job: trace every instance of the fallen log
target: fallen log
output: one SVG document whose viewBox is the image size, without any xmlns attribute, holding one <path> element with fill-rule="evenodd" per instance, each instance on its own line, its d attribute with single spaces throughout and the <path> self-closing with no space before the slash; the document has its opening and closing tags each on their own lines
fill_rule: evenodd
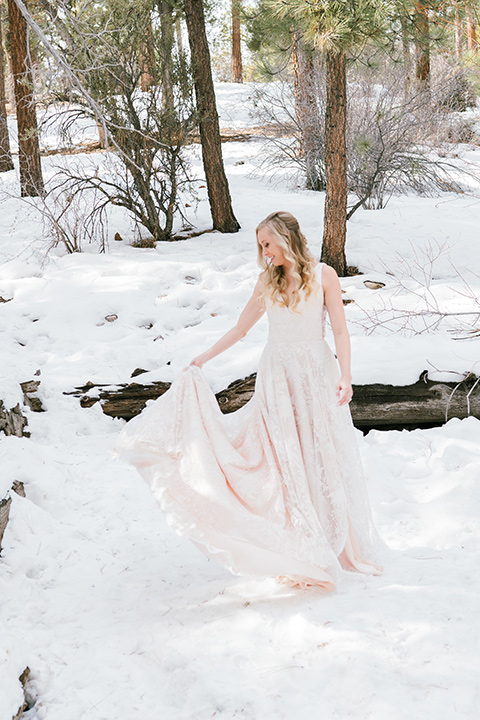
<svg viewBox="0 0 480 720">
<path fill-rule="evenodd" d="M 97 384 L 87 382 L 84 386 L 76 387 L 74 391 L 63 393 L 80 397 L 80 406 L 86 408 L 91 407 L 99 401 L 104 413 L 109 416 L 129 420 L 139 414 L 144 408 L 149 400 L 155 400 L 163 394 L 170 387 L 170 383 L 156 382 L 146 385 L 138 383 L 121 384 L 116 386 Z"/>
<path fill-rule="evenodd" d="M 31 671 L 29 667 L 27 666 L 20 676 L 19 681 L 22 687 L 24 699 L 15 716 L 13 716 L 12 720 L 20 720 L 25 712 L 33 706 L 29 701 L 27 695 L 27 684 L 29 680 Z"/>
<path fill-rule="evenodd" d="M 19 437 L 30 437 L 30 433 L 25 429 L 28 425 L 28 420 L 22 412 L 19 402 L 15 407 L 9 409 L 5 408 L 4 401 L 0 400 L 0 431 L 9 436 L 11 435 Z M 24 401 L 24 405 L 28 407 L 34 412 L 44 412 L 40 398 L 36 396 L 40 384 L 40 380 L 31 380 L 19 384 L 23 393 Z"/>
<path fill-rule="evenodd" d="M 0 431 L 4 432 L 7 436 L 13 435 L 18 437 L 29 436 L 29 435 L 25 428 L 28 424 L 28 420 L 23 414 L 19 404 L 8 410 L 4 405 L 3 401 L 0 400 Z"/>
<path fill-rule="evenodd" d="M 434 426 L 444 424 L 448 419 L 472 416 L 480 418 L 480 383 L 478 378 L 470 373 L 460 382 L 441 382 L 428 379 L 428 371 L 424 371 L 416 383 L 404 386 L 378 384 L 354 385 L 354 396 L 350 406 L 354 423 L 359 428 L 366 431 L 373 428 L 394 429 Z M 79 396 L 82 407 L 90 407 L 99 401 L 104 413 L 110 416 L 128 420 L 141 412 L 148 400 L 159 398 L 168 388 L 170 383 L 156 382 L 146 385 L 135 382 L 114 386 L 89 383 L 65 394 Z M 252 374 L 244 379 L 233 382 L 224 390 L 215 395 L 223 413 L 230 413 L 243 406 L 251 397 L 254 391 L 256 375 Z"/>
</svg>

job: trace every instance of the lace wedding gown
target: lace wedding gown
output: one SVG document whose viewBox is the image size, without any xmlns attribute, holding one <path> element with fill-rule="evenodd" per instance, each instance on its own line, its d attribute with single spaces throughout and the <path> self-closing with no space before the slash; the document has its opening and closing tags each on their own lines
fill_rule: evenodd
<svg viewBox="0 0 480 720">
<path fill-rule="evenodd" d="M 335 388 L 338 377 L 336 361 L 324 338 L 325 310 L 321 285 L 321 265 L 317 265 L 318 291 L 299 303 L 296 312 L 275 304 L 268 305 L 269 337 L 259 365 L 254 396 L 241 410 L 223 416 L 201 370 L 195 366 L 183 371 L 167 392 L 123 428 L 118 446 L 121 456 L 136 466 L 149 484 L 169 523 L 192 539 L 208 555 L 238 574 L 279 577 L 285 582 L 303 587 L 312 585 L 331 590 L 346 570 L 376 574 L 380 569 L 374 558 L 375 535 L 349 408 L 338 406 Z"/>
</svg>

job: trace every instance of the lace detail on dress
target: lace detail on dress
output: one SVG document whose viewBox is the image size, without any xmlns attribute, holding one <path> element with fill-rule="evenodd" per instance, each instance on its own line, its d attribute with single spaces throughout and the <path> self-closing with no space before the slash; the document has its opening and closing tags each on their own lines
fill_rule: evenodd
<svg viewBox="0 0 480 720">
<path fill-rule="evenodd" d="M 189 535 L 204 551 L 237 573 L 280 576 L 299 586 L 316 585 L 332 590 L 345 568 L 374 573 L 378 571 L 373 552 L 374 532 L 358 451 L 348 407 L 338 407 L 335 390 L 338 374 L 335 358 L 324 338 L 325 313 L 319 264 L 317 271 L 320 289 L 306 300 L 302 299 L 295 312 L 277 305 L 268 306 L 269 338 L 259 364 L 255 394 L 248 404 L 236 412 L 223 416 L 201 370 L 194 366 L 183 372 L 165 394 L 127 425 L 120 436 L 119 451 L 145 476 L 168 519 L 178 531 Z"/>
</svg>

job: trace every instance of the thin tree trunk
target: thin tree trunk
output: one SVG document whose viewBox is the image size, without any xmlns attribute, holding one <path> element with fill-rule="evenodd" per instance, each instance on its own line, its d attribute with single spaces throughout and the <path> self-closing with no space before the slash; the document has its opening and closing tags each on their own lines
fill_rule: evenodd
<svg viewBox="0 0 480 720">
<path fill-rule="evenodd" d="M 33 93 L 33 79 L 27 40 L 27 25 L 25 20 L 14 0 L 8 0 L 9 26 L 9 33 L 12 73 L 13 73 L 17 116 L 21 196 L 37 196 L 43 194 L 44 189 L 39 148 L 37 121 Z"/>
<path fill-rule="evenodd" d="M 7 120 L 6 103 L 5 86 L 4 63 L 3 38 L 2 27 L 2 20 L 1 13 L 2 9 L 0 6 L 0 172 L 6 172 L 14 169 L 14 166 L 11 154 Z"/>
<path fill-rule="evenodd" d="M 473 13 L 471 9 L 467 9 L 467 46 L 469 51 L 473 52 L 477 52 L 478 48 L 478 43 L 476 33 L 476 25 Z"/>
<path fill-rule="evenodd" d="M 173 57 L 174 35 L 173 7 L 165 0 L 159 0 L 158 7 L 160 18 L 161 38 L 161 70 L 162 96 L 162 112 L 166 113 L 169 111 L 174 112 L 173 75 Z"/>
<path fill-rule="evenodd" d="M 455 4 L 455 54 L 457 59 L 461 59 L 463 52 L 463 33 L 462 22 L 459 9 L 459 4 L 458 0 Z"/>
<path fill-rule="evenodd" d="M 419 83 L 427 90 L 430 85 L 430 43 L 428 7 L 421 2 L 416 2 L 415 7 L 416 52 L 416 77 Z"/>
<path fill-rule="evenodd" d="M 410 48 L 409 35 L 407 23 L 405 16 L 401 13 L 400 17 L 401 31 L 402 49 L 403 61 L 405 69 L 405 79 L 404 83 L 405 95 L 408 96 L 410 92 L 412 77 L 411 79 L 412 69 L 412 60 Z"/>
<path fill-rule="evenodd" d="M 315 95 L 315 71 L 312 54 L 306 52 L 301 40 L 299 33 L 295 30 L 292 57 L 292 61 L 294 73 L 294 91 L 296 119 L 301 131 L 302 139 L 302 152 L 305 159 L 306 173 L 306 187 L 312 190 L 319 191 L 325 188 L 324 178 L 318 173 L 319 157 L 321 150 L 321 145 L 319 135 L 319 113 Z"/>
<path fill-rule="evenodd" d="M 232 0 L 231 10 L 232 12 L 232 82 L 237 83 L 243 83 L 242 57 L 241 52 L 241 26 L 240 22 L 241 16 L 241 0 Z"/>
<path fill-rule="evenodd" d="M 326 187 L 323 242 L 321 260 L 334 268 L 339 276 L 345 276 L 347 270 L 345 253 L 346 231 L 347 197 L 346 134 L 346 112 L 347 106 L 346 83 L 346 54 L 326 51 L 326 93 L 325 132 L 325 171 Z"/>
<path fill-rule="evenodd" d="M 229 188 L 224 168 L 219 125 L 211 68 L 210 55 L 206 36 L 203 4 L 202 0 L 185 0 L 184 4 L 192 61 L 192 67 L 195 87 L 203 163 L 205 172 L 210 206 L 214 228 L 225 233 L 237 232 L 240 227 L 233 212 Z"/>
<path fill-rule="evenodd" d="M 145 38 L 141 53 L 141 60 L 142 70 L 140 79 L 141 91 L 146 93 L 155 81 L 156 70 L 155 63 L 155 54 L 152 21 L 149 12 L 145 19 Z"/>
</svg>

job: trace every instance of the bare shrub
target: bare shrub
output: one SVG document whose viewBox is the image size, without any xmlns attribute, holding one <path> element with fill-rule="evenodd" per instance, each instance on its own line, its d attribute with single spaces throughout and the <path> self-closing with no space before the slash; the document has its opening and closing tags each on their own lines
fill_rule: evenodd
<svg viewBox="0 0 480 720">
<path fill-rule="evenodd" d="M 447 90 L 446 81 L 438 76 L 437 84 L 428 91 L 422 90 L 417 84 L 409 84 L 408 74 L 402 66 L 392 65 L 383 71 L 357 66 L 350 68 L 348 75 L 347 148 L 347 171 L 349 192 L 357 198 L 348 211 L 349 219 L 358 208 L 374 209 L 383 208 L 392 194 L 413 191 L 422 195 L 434 194 L 440 191 L 462 191 L 459 176 L 472 174 L 465 168 L 460 168 L 458 162 L 453 163 L 451 141 L 453 131 L 460 135 L 462 121 L 447 112 L 435 99 Z M 281 83 L 269 84 L 258 88 L 255 99 L 259 120 L 265 127 L 265 134 L 268 144 L 259 170 L 274 177 L 290 175 L 294 183 L 306 182 L 306 160 L 303 150 L 302 125 L 297 116 L 292 79 Z M 318 111 L 315 120 L 318 133 L 317 173 L 322 176 L 324 165 L 324 144 L 325 82 L 323 66 L 316 64 L 316 107 Z M 455 85 L 456 77 L 454 72 L 449 80 Z"/>
<path fill-rule="evenodd" d="M 434 77 L 434 85 L 436 92 L 435 100 L 439 108 L 452 112 L 463 112 L 469 109 L 476 107 L 476 95 L 474 86 L 468 75 L 467 70 L 463 67 L 454 67 L 445 63 L 438 63 Z"/>
<path fill-rule="evenodd" d="M 349 209 L 348 218 L 361 206 L 367 209 L 379 209 L 385 206 L 391 194 L 413 191 L 421 195 L 428 195 L 439 191 L 460 190 L 458 182 L 452 179 L 453 164 L 447 160 L 448 152 L 445 146 L 447 127 L 445 117 L 432 100 L 433 90 L 424 90 L 416 84 L 407 88 L 405 71 L 400 68 L 389 68 L 387 73 L 381 76 L 359 70 L 352 72 L 349 85 L 348 133 L 348 172 L 349 188 L 357 197 L 357 202 Z M 439 149 L 444 157 L 440 158 L 438 154 Z"/>
<path fill-rule="evenodd" d="M 262 136 L 267 141 L 264 152 L 259 154 L 258 173 L 266 175 L 272 179 L 282 179 L 285 175 L 295 184 L 303 182 L 306 176 L 306 160 L 302 151 L 302 129 L 295 112 L 295 104 L 292 80 L 266 83 L 257 85 L 252 94 L 256 117 L 263 130 Z M 319 154 L 319 162 L 323 158 Z"/>
<path fill-rule="evenodd" d="M 80 252 L 85 244 L 95 244 L 101 253 L 105 251 L 107 242 L 108 224 L 106 210 L 106 204 L 102 195 L 96 190 L 86 186 L 79 191 L 65 183 L 61 176 L 57 176 L 50 184 L 44 197 L 36 202 L 36 207 L 40 212 L 43 224 L 43 234 L 49 243 L 48 250 L 61 246 L 69 253 Z"/>
<path fill-rule="evenodd" d="M 370 334 L 380 329 L 385 332 L 403 334 L 407 336 L 428 333 L 434 333 L 445 327 L 458 340 L 471 339 L 480 336 L 480 297 L 478 283 L 480 276 L 472 270 L 461 272 L 448 260 L 449 247 L 447 243 L 429 242 L 422 246 L 410 243 L 410 251 L 406 254 L 398 252 L 388 265 L 380 259 L 380 265 L 388 279 L 387 287 L 376 296 L 375 307 L 364 308 L 356 301 L 357 320 L 351 319 L 354 324 L 360 325 L 366 334 Z M 443 273 L 439 266 L 446 262 L 450 268 L 453 276 L 449 297 L 445 299 L 445 285 L 442 281 L 440 293 L 437 289 L 438 279 Z"/>
</svg>

